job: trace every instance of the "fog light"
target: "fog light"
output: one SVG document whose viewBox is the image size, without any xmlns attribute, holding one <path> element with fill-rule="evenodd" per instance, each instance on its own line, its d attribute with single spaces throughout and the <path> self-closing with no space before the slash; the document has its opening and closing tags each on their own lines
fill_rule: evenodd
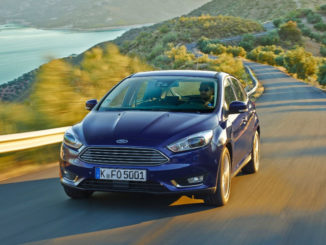
<svg viewBox="0 0 326 245">
<path fill-rule="evenodd" d="M 78 176 L 76 174 L 65 169 L 62 169 L 62 173 L 63 177 L 67 179 L 72 181 L 76 181 L 78 178 Z"/>
<path fill-rule="evenodd" d="M 203 182 L 204 177 L 203 175 L 201 176 L 197 176 L 189 178 L 187 180 L 189 184 L 197 184 Z"/>
</svg>

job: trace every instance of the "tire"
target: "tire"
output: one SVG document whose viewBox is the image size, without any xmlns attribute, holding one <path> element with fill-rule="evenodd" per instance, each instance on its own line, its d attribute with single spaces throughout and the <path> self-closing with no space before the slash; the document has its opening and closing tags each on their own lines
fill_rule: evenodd
<svg viewBox="0 0 326 245">
<path fill-rule="evenodd" d="M 65 192 L 70 198 L 75 199 L 85 199 L 90 197 L 93 193 L 93 191 L 83 190 L 81 190 L 69 187 L 70 186 L 63 186 Z"/>
<path fill-rule="evenodd" d="M 207 194 L 204 198 L 205 204 L 211 206 L 224 206 L 228 201 L 230 196 L 231 188 L 231 160 L 229 152 L 227 148 L 225 148 L 221 154 L 220 167 L 218 174 L 216 189 L 214 193 Z"/>
<path fill-rule="evenodd" d="M 256 131 L 255 134 L 253 142 L 251 155 L 251 159 L 248 163 L 242 170 L 244 173 L 248 174 L 252 174 L 258 172 L 259 168 L 260 160 L 260 139 L 258 131 Z"/>
</svg>

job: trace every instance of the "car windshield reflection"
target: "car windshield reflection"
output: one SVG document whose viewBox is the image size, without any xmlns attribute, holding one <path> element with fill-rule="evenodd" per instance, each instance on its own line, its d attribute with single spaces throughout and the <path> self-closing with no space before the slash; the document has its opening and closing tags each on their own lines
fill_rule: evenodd
<svg viewBox="0 0 326 245">
<path fill-rule="evenodd" d="M 201 113 L 213 111 L 217 105 L 218 88 L 216 80 L 214 78 L 192 77 L 170 76 L 165 76 L 163 77 L 157 76 L 155 77 L 140 77 L 128 78 L 121 83 L 109 93 L 99 106 L 98 111 L 105 111 L 130 110 L 153 111 L 189 112 L 196 112 Z"/>
</svg>

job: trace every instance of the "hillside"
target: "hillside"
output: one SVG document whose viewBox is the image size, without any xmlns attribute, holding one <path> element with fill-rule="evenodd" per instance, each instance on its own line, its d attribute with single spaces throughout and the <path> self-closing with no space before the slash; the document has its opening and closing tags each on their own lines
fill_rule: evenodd
<svg viewBox="0 0 326 245">
<path fill-rule="evenodd" d="M 236 17 L 228 16 L 208 16 L 192 17 L 182 17 L 161 23 L 151 27 L 146 27 L 133 30 L 127 32 L 113 42 L 119 45 L 122 52 L 126 54 L 139 56 L 155 67 L 164 69 L 167 59 L 165 52 L 171 48 L 171 47 L 183 45 L 188 43 L 197 42 L 202 37 L 216 39 L 249 33 L 253 33 L 263 31 L 263 27 L 257 22 Z"/>
<path fill-rule="evenodd" d="M 242 1 L 234 0 L 230 0 L 226 1 L 222 0 L 213 0 L 210 2 L 205 4 L 199 8 L 191 12 L 188 16 L 199 16 L 203 14 L 217 15 L 221 14 L 225 15 L 238 16 L 243 18 L 252 19 L 263 21 L 266 21 L 275 19 L 285 15 L 289 12 L 295 9 L 300 8 L 312 8 L 312 9 L 325 3 L 325 0 L 286 0 L 288 1 L 280 0 L 240 0 Z"/>
<path fill-rule="evenodd" d="M 156 0 L 64 0 L 1 0 L 0 17 L 0 24 L 16 23 L 39 28 L 54 28 L 77 29 L 92 29 L 131 25 L 149 23 L 155 23 L 188 13 L 192 10 L 208 2 L 210 0 L 166 0 L 164 1 Z"/>
</svg>

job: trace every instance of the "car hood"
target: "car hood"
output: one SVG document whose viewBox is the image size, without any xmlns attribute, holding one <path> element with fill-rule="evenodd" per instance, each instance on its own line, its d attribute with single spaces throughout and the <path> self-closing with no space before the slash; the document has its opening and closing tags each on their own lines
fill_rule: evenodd
<svg viewBox="0 0 326 245">
<path fill-rule="evenodd" d="M 86 143 L 86 145 L 121 145 L 144 146 L 152 146 L 170 143 L 194 133 L 204 131 L 216 127 L 217 118 L 214 113 L 206 114 L 191 113 L 169 112 L 141 111 L 107 112 L 91 111 L 82 122 L 74 127 L 80 139 Z M 128 140 L 123 144 L 119 144 L 115 141 L 119 139 Z"/>
</svg>

